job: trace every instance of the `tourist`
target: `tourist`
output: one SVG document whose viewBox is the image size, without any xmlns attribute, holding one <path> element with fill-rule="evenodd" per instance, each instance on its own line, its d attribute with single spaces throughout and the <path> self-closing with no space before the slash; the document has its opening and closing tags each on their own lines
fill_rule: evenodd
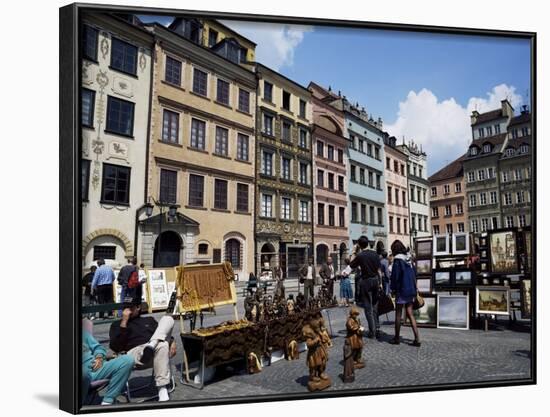
<svg viewBox="0 0 550 417">
<path fill-rule="evenodd" d="M 334 291 L 334 287 L 335 273 L 332 257 L 328 256 L 326 263 L 324 263 L 320 269 L 319 274 L 323 282 L 323 286 L 325 287 L 328 294 L 331 299 L 332 299 Z"/>
<path fill-rule="evenodd" d="M 352 268 L 360 267 L 361 271 L 361 276 L 358 288 L 360 293 L 358 297 L 364 308 L 369 330 L 367 337 L 372 338 L 379 338 L 381 335 L 377 309 L 378 305 L 378 293 L 380 286 L 380 261 L 379 256 L 375 251 L 367 249 L 369 244 L 369 239 L 365 236 L 361 236 L 358 240 L 359 251 L 356 251 L 356 255 L 351 261 L 349 266 Z"/>
<path fill-rule="evenodd" d="M 386 251 L 383 251 L 380 255 L 381 272 L 382 278 L 383 290 L 386 295 L 390 295 L 390 276 L 388 255 Z"/>
<path fill-rule="evenodd" d="M 395 296 L 396 300 L 395 323 L 395 337 L 389 342 L 392 344 L 400 344 L 400 331 L 403 307 L 405 309 L 406 315 L 411 324 L 415 338 L 412 344 L 414 346 L 420 347 L 420 339 L 416 321 L 413 312 L 413 304 L 417 295 L 416 278 L 416 274 L 407 250 L 401 241 L 397 240 L 391 244 L 391 250 L 394 257 L 390 285 L 391 291 Z"/>
<path fill-rule="evenodd" d="M 304 285 L 304 295 L 306 303 L 309 299 L 309 297 L 314 298 L 314 289 L 316 274 L 315 267 L 313 263 L 313 258 L 310 257 L 308 260 L 308 264 L 302 266 L 299 271 L 300 280 Z"/>
<path fill-rule="evenodd" d="M 92 265 L 89 272 L 83 276 L 82 281 L 83 296 L 82 303 L 83 306 L 92 305 L 92 296 L 91 294 L 92 290 L 91 286 L 95 272 L 98 266 Z"/>
<path fill-rule="evenodd" d="M 121 355 L 114 359 L 106 361 L 106 349 L 87 331 L 83 329 L 82 336 L 82 385 L 81 389 L 82 395 L 82 401 L 84 405 L 88 392 L 90 383 L 99 380 L 108 379 L 109 381 L 101 403 L 103 405 L 113 405 L 118 395 L 120 395 L 126 384 L 133 368 L 134 364 L 134 360 L 132 356 L 126 355 Z"/>
<path fill-rule="evenodd" d="M 94 274 L 91 286 L 92 288 L 92 294 L 96 296 L 98 304 L 106 304 L 113 303 L 113 284 L 115 277 L 113 269 L 108 265 L 106 265 L 104 259 L 100 258 L 97 262 L 98 267 Z M 100 318 L 104 318 L 105 312 L 100 312 Z M 110 312 L 107 316 L 111 316 Z"/>
<path fill-rule="evenodd" d="M 128 264 L 122 267 L 119 272 L 117 279 L 118 283 L 121 288 L 120 303 L 131 302 L 133 299 L 136 291 L 129 289 L 128 285 L 130 278 L 133 273 L 138 273 L 137 262 L 136 257 L 129 257 L 128 260 Z M 119 310 L 119 315 L 122 316 L 122 310 Z"/>
<path fill-rule="evenodd" d="M 344 263 L 345 261 L 346 267 L 342 272 L 340 276 L 340 305 L 346 307 L 350 305 L 350 301 L 353 300 L 353 292 L 351 284 L 350 276 L 353 270 L 349 266 L 350 262 L 350 258 L 345 258 Z"/>
<path fill-rule="evenodd" d="M 140 313 L 141 301 L 123 310 L 122 319 L 111 324 L 109 333 L 111 349 L 116 352 L 124 352 L 133 357 L 136 366 L 140 368 L 148 368 L 152 366 L 156 385 L 158 389 L 158 395 L 159 401 L 169 401 L 168 387 L 171 377 L 170 366 L 170 358 L 176 355 L 176 346 L 175 341 L 171 336 L 174 323 L 174 319 L 167 315 L 162 317 L 158 323 L 152 316 L 142 317 Z"/>
</svg>

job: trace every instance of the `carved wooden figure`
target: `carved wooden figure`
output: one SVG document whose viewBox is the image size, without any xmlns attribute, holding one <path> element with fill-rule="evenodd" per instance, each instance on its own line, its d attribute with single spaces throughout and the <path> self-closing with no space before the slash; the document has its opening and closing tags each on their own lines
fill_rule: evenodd
<svg viewBox="0 0 550 417">
<path fill-rule="evenodd" d="M 344 369 L 342 379 L 344 383 L 349 383 L 354 382 L 355 378 L 354 373 L 355 366 L 354 365 L 353 351 L 351 347 L 350 342 L 348 338 L 346 338 L 344 344 L 343 353 L 344 365 Z"/>
<path fill-rule="evenodd" d="M 307 357 L 307 363 L 309 370 L 309 381 L 307 385 L 309 391 L 316 391 L 323 390 L 329 387 L 331 383 L 329 376 L 325 372 L 328 359 L 328 353 L 324 343 L 319 319 L 314 319 L 303 327 L 303 333 L 308 350 Z"/>
<path fill-rule="evenodd" d="M 363 343 L 362 334 L 364 329 L 361 325 L 359 318 L 360 311 L 357 307 L 353 306 L 350 311 L 349 317 L 346 322 L 346 326 L 347 334 L 346 339 L 348 340 L 353 353 L 354 366 L 356 370 L 362 368 L 365 366 L 362 360 L 362 355 Z"/>
</svg>

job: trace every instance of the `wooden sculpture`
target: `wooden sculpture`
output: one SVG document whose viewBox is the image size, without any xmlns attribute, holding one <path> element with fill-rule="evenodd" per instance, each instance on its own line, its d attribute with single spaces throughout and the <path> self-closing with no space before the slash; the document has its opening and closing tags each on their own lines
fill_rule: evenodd
<svg viewBox="0 0 550 417">
<path fill-rule="evenodd" d="M 325 372 L 328 359 L 328 354 L 322 333 L 320 320 L 317 318 L 312 320 L 303 327 L 303 335 L 305 339 L 308 350 L 307 357 L 307 363 L 309 370 L 309 380 L 307 385 L 309 392 L 323 390 L 331 386 L 331 382 L 329 377 Z"/>
<path fill-rule="evenodd" d="M 349 342 L 350 347 L 352 351 L 354 366 L 355 369 L 359 369 L 365 366 L 362 360 L 362 353 L 363 345 L 362 334 L 364 329 L 361 325 L 359 318 L 360 311 L 357 307 L 353 306 L 350 311 L 349 317 L 346 322 L 346 326 L 347 334 L 346 338 Z"/>
</svg>

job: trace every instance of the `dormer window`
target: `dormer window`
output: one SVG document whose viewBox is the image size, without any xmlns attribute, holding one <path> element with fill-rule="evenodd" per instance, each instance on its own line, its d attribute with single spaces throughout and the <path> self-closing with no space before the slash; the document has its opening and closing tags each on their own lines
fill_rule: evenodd
<svg viewBox="0 0 550 417">
<path fill-rule="evenodd" d="M 491 126 L 487 126 L 486 128 L 487 134 L 487 136 L 490 136 L 488 137 L 492 136 L 492 128 Z"/>
<path fill-rule="evenodd" d="M 522 144 L 519 149 L 520 154 L 524 154 L 529 152 L 529 146 L 526 144 Z"/>
<path fill-rule="evenodd" d="M 469 155 L 472 156 L 476 156 L 478 153 L 478 148 L 476 146 L 472 146 L 469 151 Z"/>
<path fill-rule="evenodd" d="M 511 148 L 507 148 L 505 152 L 505 155 L 508 157 L 514 156 L 514 149 L 510 147 Z"/>
<path fill-rule="evenodd" d="M 483 152 L 486 153 L 490 153 L 491 151 L 491 144 L 487 144 L 489 143 L 483 145 Z"/>
<path fill-rule="evenodd" d="M 484 130 L 483 128 L 479 128 L 478 131 L 478 136 L 480 137 L 484 137 Z"/>
</svg>

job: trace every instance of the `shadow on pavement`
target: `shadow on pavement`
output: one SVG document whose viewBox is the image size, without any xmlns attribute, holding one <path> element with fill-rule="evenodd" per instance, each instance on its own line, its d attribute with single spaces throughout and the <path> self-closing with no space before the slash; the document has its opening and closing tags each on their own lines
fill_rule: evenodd
<svg viewBox="0 0 550 417">
<path fill-rule="evenodd" d="M 36 398 L 46 404 L 52 407 L 57 409 L 59 406 L 59 398 L 58 394 L 36 394 L 35 397 Z"/>
</svg>

